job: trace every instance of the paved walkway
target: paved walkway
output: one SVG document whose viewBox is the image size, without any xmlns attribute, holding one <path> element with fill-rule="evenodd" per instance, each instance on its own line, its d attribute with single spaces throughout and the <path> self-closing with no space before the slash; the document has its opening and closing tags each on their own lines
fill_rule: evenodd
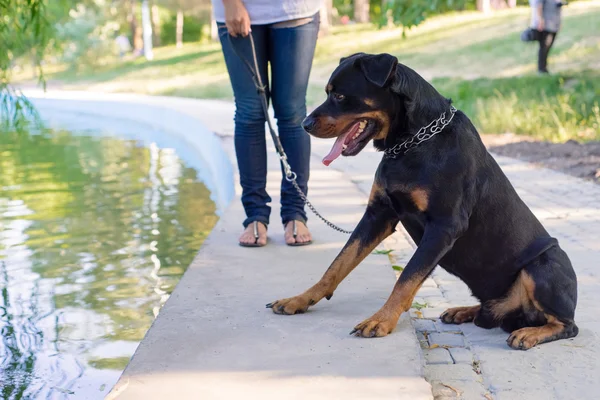
<svg viewBox="0 0 600 400">
<path fill-rule="evenodd" d="M 235 246 L 243 211 L 235 198 L 154 323 L 112 394 L 119 399 L 175 398 L 330 398 L 417 399 L 435 398 L 496 399 L 573 399 L 596 398 L 600 373 L 600 318 L 595 311 L 600 299 L 598 263 L 600 259 L 600 186 L 509 158 L 496 158 L 522 197 L 571 257 L 579 279 L 579 302 L 576 319 L 580 329 L 579 337 L 543 345 L 526 352 L 513 351 L 505 345 L 506 334 L 498 329 L 486 331 L 469 324 L 456 327 L 439 324 L 437 317 L 446 307 L 475 304 L 464 284 L 439 268 L 419 292 L 410 316 L 404 315 L 393 335 L 377 340 L 356 339 L 346 335 L 354 324 L 371 315 L 385 301 L 394 283 L 393 265 L 405 265 L 414 250 L 414 244 L 401 229 L 381 246 L 393 251 L 388 255 L 370 255 L 340 287 L 331 301 L 318 304 L 306 314 L 289 317 L 276 316 L 262 306 L 269 301 L 297 293 L 318 279 L 347 239 L 313 219 L 310 225 L 315 237 L 314 246 L 292 249 L 283 244 L 282 229 L 277 222 L 278 208 L 274 206 L 269 245 L 261 249 L 245 249 Z M 381 155 L 368 148 L 357 157 L 339 159 L 326 169 L 319 161 L 332 145 L 329 141 L 314 140 L 310 197 L 318 208 L 336 223 L 352 228 L 362 214 L 377 163 Z M 124 96 L 121 101 L 169 108 L 197 119 L 219 135 L 232 160 L 232 105 L 224 102 L 133 96 Z M 270 194 L 276 195 L 280 175 L 276 157 L 269 159 Z"/>
</svg>

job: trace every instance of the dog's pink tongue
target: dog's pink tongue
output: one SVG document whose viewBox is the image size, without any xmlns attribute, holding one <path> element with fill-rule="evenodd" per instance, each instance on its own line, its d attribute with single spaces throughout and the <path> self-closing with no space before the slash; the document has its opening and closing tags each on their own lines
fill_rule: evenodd
<svg viewBox="0 0 600 400">
<path fill-rule="evenodd" d="M 322 162 L 325 166 L 329 166 L 332 162 L 340 156 L 343 150 L 343 147 L 346 135 L 344 134 L 345 135 L 340 135 L 336 140 L 332 148 L 328 154 L 323 158 Z"/>
<path fill-rule="evenodd" d="M 337 137 L 337 138 L 332 148 L 329 153 L 323 158 L 322 162 L 325 166 L 329 166 L 332 162 L 340 156 L 343 150 L 343 147 L 347 139 L 350 135 L 354 135 L 358 131 L 359 127 L 359 122 L 355 122 L 350 128 L 347 132 Z"/>
</svg>

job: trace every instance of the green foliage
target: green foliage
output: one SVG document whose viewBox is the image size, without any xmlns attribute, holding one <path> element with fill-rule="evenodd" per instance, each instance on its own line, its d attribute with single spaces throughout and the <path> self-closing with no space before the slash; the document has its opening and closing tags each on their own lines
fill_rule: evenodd
<svg viewBox="0 0 600 400">
<path fill-rule="evenodd" d="M 354 4 L 353 0 L 333 0 L 333 6 L 337 11 L 338 15 L 342 16 L 345 15 L 349 16 L 353 16 L 354 10 Z"/>
<path fill-rule="evenodd" d="M 38 72 L 39 83 L 44 84 L 44 77 L 42 69 L 42 63 L 44 52 L 48 45 L 52 32 L 52 27 L 47 18 L 46 2 L 42 0 L 0 0 L 0 42 L 3 48 L 0 52 L 0 121 L 1 125 L 21 127 L 24 123 L 24 118 L 28 115 L 36 114 L 30 102 L 25 99 L 20 91 L 16 91 L 10 86 L 11 70 L 19 58 L 25 55 L 30 55 Z"/>
<path fill-rule="evenodd" d="M 59 61 L 67 64 L 76 69 L 81 66 L 100 65 L 104 59 L 116 54 L 114 40 L 121 27 L 115 20 L 108 7 L 102 7 L 101 2 L 89 4 L 91 5 L 78 4 L 69 12 L 70 18 L 62 22 L 56 23 L 56 41 L 55 52 Z"/>
<path fill-rule="evenodd" d="M 31 122 L 39 124 L 41 120 L 32 103 L 24 96 L 20 90 L 17 90 L 7 83 L 0 87 L 0 132 L 14 129 L 19 132 L 23 132 Z"/>
<path fill-rule="evenodd" d="M 428 17 L 446 12 L 460 10 L 464 10 L 467 5 L 472 0 L 386 0 L 379 19 L 379 24 L 384 25 L 388 24 L 390 20 L 394 23 L 405 28 L 410 28 L 418 25 L 424 21 Z"/>
<path fill-rule="evenodd" d="M 417 310 L 422 310 L 420 309 L 426 308 L 429 306 L 427 305 L 429 304 L 425 303 L 414 302 L 411 307 Z"/>
<path fill-rule="evenodd" d="M 388 255 L 394 251 L 390 249 L 388 250 L 383 250 L 377 249 L 373 251 L 373 254 L 380 255 Z"/>
<path fill-rule="evenodd" d="M 433 80 L 434 86 L 444 95 L 453 99 L 455 105 L 471 117 L 482 133 L 503 133 L 508 132 L 533 136 L 552 141 L 563 141 L 569 139 L 585 141 L 600 140 L 600 74 L 596 71 L 584 71 L 576 74 L 562 74 L 547 76 L 532 76 L 492 79 L 483 78 L 474 80 L 442 79 Z"/>
<path fill-rule="evenodd" d="M 183 42 L 194 42 L 201 41 L 203 37 L 203 28 L 205 24 L 198 18 L 192 16 L 184 15 L 183 31 L 182 36 Z M 163 45 L 176 44 L 176 14 L 172 14 L 170 18 L 165 22 L 163 24 L 161 28 L 161 44 Z"/>
</svg>

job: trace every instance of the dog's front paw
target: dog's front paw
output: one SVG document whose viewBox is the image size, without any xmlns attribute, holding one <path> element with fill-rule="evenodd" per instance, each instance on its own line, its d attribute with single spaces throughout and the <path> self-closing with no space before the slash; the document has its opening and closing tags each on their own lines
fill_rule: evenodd
<svg viewBox="0 0 600 400">
<path fill-rule="evenodd" d="M 391 333 L 397 324 L 397 318 L 386 317 L 386 316 L 378 313 L 357 325 L 350 333 L 350 335 L 367 338 L 378 337 L 384 337 Z"/>
<path fill-rule="evenodd" d="M 316 303 L 310 299 L 303 295 L 300 295 L 295 297 L 278 300 L 272 303 L 267 304 L 266 307 L 272 309 L 274 313 L 278 314 L 287 315 L 291 315 L 298 314 L 306 312 L 309 307 Z"/>
</svg>

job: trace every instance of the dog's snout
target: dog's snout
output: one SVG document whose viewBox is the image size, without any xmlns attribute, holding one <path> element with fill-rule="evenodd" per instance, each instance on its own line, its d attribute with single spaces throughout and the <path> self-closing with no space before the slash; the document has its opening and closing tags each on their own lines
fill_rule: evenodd
<svg viewBox="0 0 600 400">
<path fill-rule="evenodd" d="M 310 116 L 307 116 L 302 123 L 302 126 L 305 131 L 309 133 L 310 133 L 314 130 L 316 123 L 315 119 Z"/>
</svg>

